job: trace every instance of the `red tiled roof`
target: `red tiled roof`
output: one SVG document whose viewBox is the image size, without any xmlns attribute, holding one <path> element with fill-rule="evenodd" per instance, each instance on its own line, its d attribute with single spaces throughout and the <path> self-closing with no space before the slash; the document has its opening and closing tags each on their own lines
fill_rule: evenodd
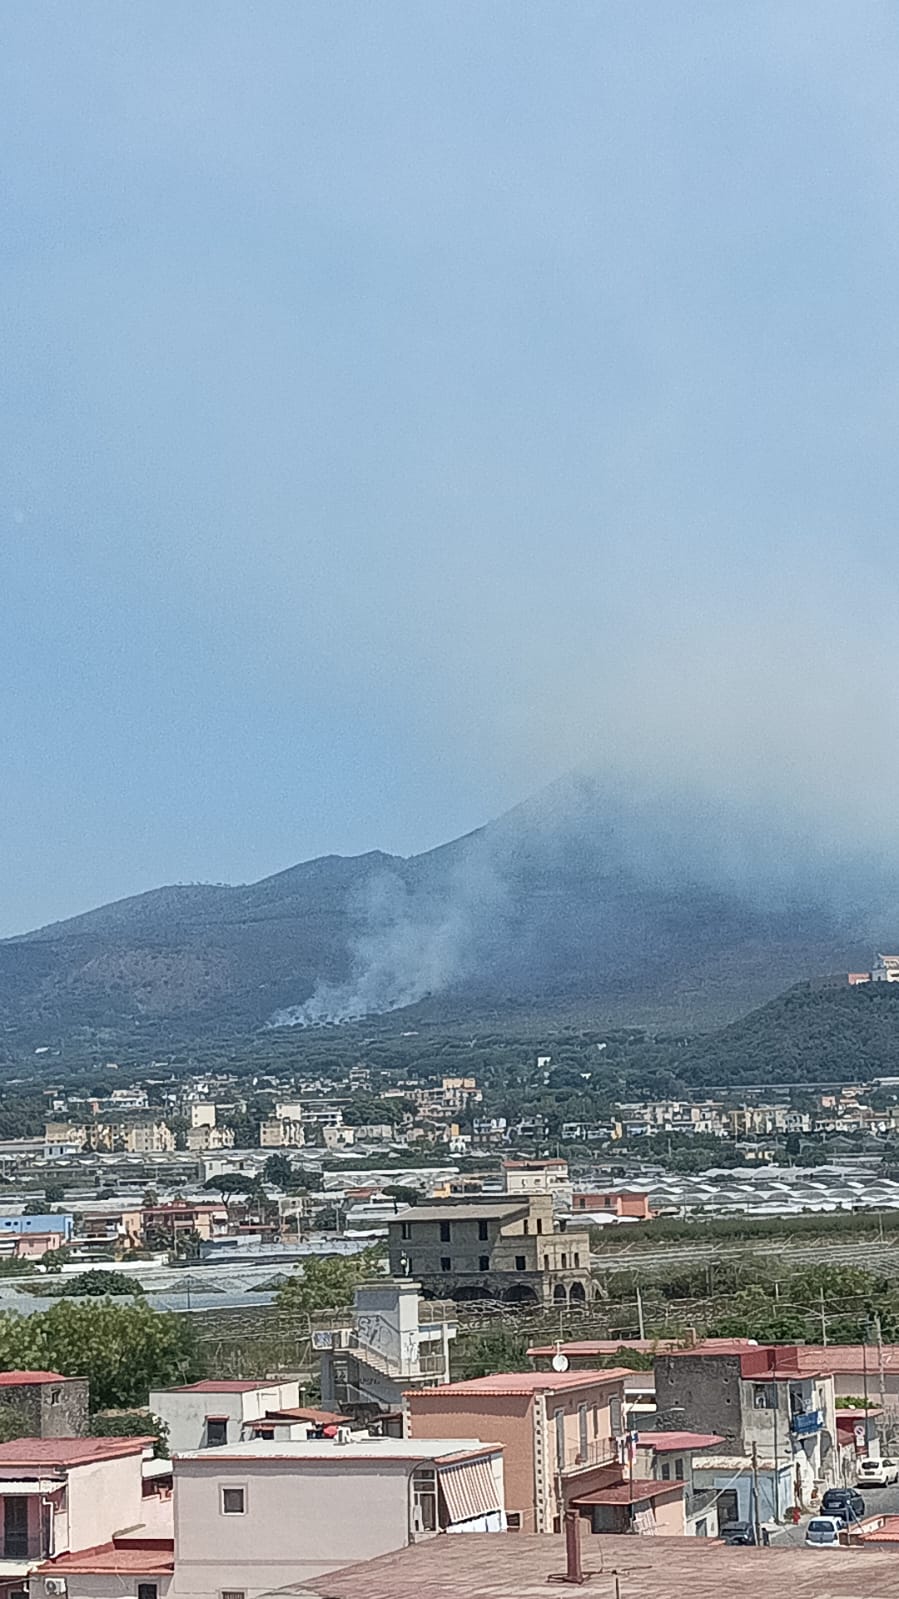
<svg viewBox="0 0 899 1599">
<path fill-rule="evenodd" d="M 604 1370 L 585 1370 L 561 1373 L 540 1371 L 503 1373 L 443 1384 L 424 1390 L 410 1390 L 408 1397 L 429 1400 L 436 1396 L 473 1395 L 531 1395 L 538 1392 L 581 1387 L 597 1384 L 613 1383 L 633 1374 L 626 1368 L 609 1368 Z"/>
<path fill-rule="evenodd" d="M 666 1482 L 653 1479 L 634 1479 L 633 1481 L 627 1480 L 601 1488 L 580 1496 L 572 1502 L 576 1505 L 624 1505 L 656 1498 L 675 1490 L 682 1492 L 686 1484 L 675 1481 Z"/>
<path fill-rule="evenodd" d="M 20 1438 L 0 1444 L 0 1467 L 73 1467 L 141 1453 L 155 1441 L 151 1436 L 130 1437 L 66 1438 Z"/>
<path fill-rule="evenodd" d="M 888 1515 L 883 1518 L 882 1526 L 870 1531 L 865 1531 L 863 1535 L 864 1544 L 876 1541 L 894 1543 L 899 1542 L 899 1515 Z"/>
<path fill-rule="evenodd" d="M 638 1338 L 620 1338 L 616 1339 L 599 1339 L 556 1343 L 530 1347 L 527 1352 L 530 1357 L 551 1357 L 558 1351 L 571 1357 L 579 1358 L 611 1354 L 624 1350 L 653 1354 L 675 1353 L 690 1354 L 700 1353 L 713 1354 L 740 1352 L 757 1346 L 752 1339 L 727 1339 L 709 1338 L 687 1348 L 678 1340 Z"/>
<path fill-rule="evenodd" d="M 37 1573 L 49 1575 L 60 1573 L 103 1574 L 166 1575 L 174 1571 L 174 1540 L 131 1540 L 115 1539 L 110 1542 L 63 1554 L 45 1562 L 36 1568 Z"/>
<path fill-rule="evenodd" d="M 265 1426 L 268 1421 L 301 1421 L 316 1425 L 347 1424 L 351 1418 L 312 1407 L 292 1407 L 278 1410 L 267 1410 L 264 1418 L 253 1423 L 254 1427 Z"/>
<path fill-rule="evenodd" d="M 201 1392 L 213 1394 L 238 1393 L 250 1392 L 280 1386 L 279 1381 L 243 1380 L 201 1380 L 194 1383 L 182 1385 L 166 1391 L 173 1392 Z"/>
<path fill-rule="evenodd" d="M 723 1443 L 723 1437 L 708 1433 L 698 1433 L 686 1431 L 638 1432 L 638 1442 L 641 1447 L 650 1448 L 659 1453 L 694 1450 L 698 1450 Z"/>
<path fill-rule="evenodd" d="M 14 1370 L 0 1372 L 0 1386 L 15 1386 L 34 1385 L 64 1382 L 68 1379 L 60 1373 L 45 1371 L 30 1371 Z"/>
</svg>

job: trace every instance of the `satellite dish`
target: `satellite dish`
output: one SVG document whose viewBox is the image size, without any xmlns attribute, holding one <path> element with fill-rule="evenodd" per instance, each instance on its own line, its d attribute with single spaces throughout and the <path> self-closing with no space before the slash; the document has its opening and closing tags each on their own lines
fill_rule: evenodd
<svg viewBox="0 0 899 1599">
<path fill-rule="evenodd" d="M 553 1356 L 551 1364 L 554 1371 L 558 1373 L 563 1373 L 569 1369 L 569 1358 L 560 1352 L 558 1352 Z"/>
</svg>

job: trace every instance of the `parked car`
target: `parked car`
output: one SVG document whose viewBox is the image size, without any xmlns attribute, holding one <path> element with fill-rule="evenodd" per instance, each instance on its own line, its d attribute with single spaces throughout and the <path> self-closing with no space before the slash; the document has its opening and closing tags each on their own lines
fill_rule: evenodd
<svg viewBox="0 0 899 1599">
<path fill-rule="evenodd" d="M 846 1524 L 841 1516 L 818 1516 L 811 1519 L 807 1528 L 805 1542 L 807 1546 L 826 1547 L 838 1546 L 840 1533 Z"/>
<path fill-rule="evenodd" d="M 723 1524 L 719 1530 L 719 1537 L 726 1543 L 732 1545 L 754 1545 L 756 1541 L 752 1523 L 744 1521 L 731 1521 Z"/>
<path fill-rule="evenodd" d="M 899 1483 L 899 1460 L 891 1457 L 867 1457 L 858 1462 L 857 1475 L 858 1486 L 883 1487 Z"/>
<path fill-rule="evenodd" d="M 834 1516 L 841 1517 L 847 1525 L 859 1520 L 865 1515 L 865 1501 L 855 1488 L 829 1488 L 822 1497 L 820 1509 L 822 1516 Z"/>
</svg>

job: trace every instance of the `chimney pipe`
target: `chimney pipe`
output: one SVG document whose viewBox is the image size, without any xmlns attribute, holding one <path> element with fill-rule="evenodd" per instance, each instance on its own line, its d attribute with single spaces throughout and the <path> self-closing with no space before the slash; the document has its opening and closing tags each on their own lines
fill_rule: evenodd
<svg viewBox="0 0 899 1599">
<path fill-rule="evenodd" d="M 566 1509 L 564 1516 L 564 1530 L 566 1549 L 566 1571 L 565 1580 L 568 1584 L 581 1585 L 585 1580 L 583 1568 L 581 1543 L 578 1523 L 580 1518 L 574 1510 Z"/>
</svg>

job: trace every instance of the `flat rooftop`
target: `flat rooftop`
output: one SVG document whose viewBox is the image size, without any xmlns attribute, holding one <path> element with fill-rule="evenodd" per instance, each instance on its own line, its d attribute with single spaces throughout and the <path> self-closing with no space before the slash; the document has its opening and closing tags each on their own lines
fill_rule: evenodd
<svg viewBox="0 0 899 1599">
<path fill-rule="evenodd" d="M 582 1539 L 583 1566 L 590 1574 L 582 1587 L 570 1590 L 589 1599 L 613 1599 L 617 1577 L 623 1599 L 722 1599 L 782 1599 L 786 1592 L 794 1599 L 895 1599 L 897 1588 L 896 1547 L 882 1544 L 855 1549 L 753 1548 L 730 1547 L 715 1540 L 601 1535 Z M 558 1591 L 546 1584 L 551 1575 L 565 1572 L 565 1551 L 562 1537 L 519 1534 L 470 1534 L 463 1537 L 442 1537 L 277 1591 L 282 1595 L 313 1593 L 324 1599 L 539 1599 Z"/>
<path fill-rule="evenodd" d="M 213 1448 L 180 1452 L 174 1456 L 175 1461 L 199 1461 L 213 1468 L 224 1460 L 253 1461 L 313 1461 L 344 1465 L 360 1460 L 376 1461 L 395 1460 L 437 1460 L 483 1454 L 501 1449 L 503 1445 L 474 1439 L 431 1439 L 363 1437 L 342 1445 L 334 1439 L 314 1440 L 284 1440 L 253 1439 Z"/>
</svg>

